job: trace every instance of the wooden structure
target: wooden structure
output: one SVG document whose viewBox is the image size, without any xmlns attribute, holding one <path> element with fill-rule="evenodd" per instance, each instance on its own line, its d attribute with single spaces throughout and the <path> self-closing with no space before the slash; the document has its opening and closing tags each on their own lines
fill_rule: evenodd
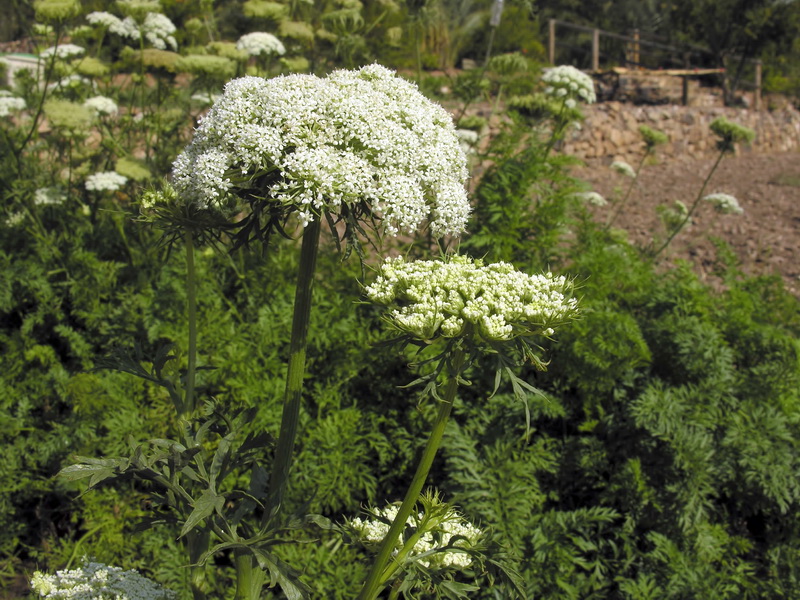
<svg viewBox="0 0 800 600">
<path fill-rule="evenodd" d="M 641 57 L 642 47 L 646 47 L 670 52 L 676 55 L 684 57 L 684 69 L 658 69 L 663 73 L 687 78 L 714 73 L 723 73 L 725 69 L 692 69 L 689 63 L 689 51 L 708 53 L 708 49 L 697 46 L 688 46 L 681 48 L 650 40 L 642 39 L 638 29 L 633 31 L 633 36 L 627 36 L 599 29 L 571 23 L 551 18 L 548 23 L 548 59 L 551 64 L 555 64 L 557 38 L 556 33 L 558 26 L 591 34 L 591 72 L 600 72 L 601 55 L 600 50 L 601 36 L 625 42 L 626 46 L 626 62 L 636 69 L 642 69 L 642 61 Z M 751 60 L 754 67 L 754 80 L 752 85 L 754 92 L 754 108 L 758 111 L 761 107 L 762 77 L 762 62 L 758 60 Z M 688 86 L 684 85 L 684 104 L 688 103 Z"/>
</svg>

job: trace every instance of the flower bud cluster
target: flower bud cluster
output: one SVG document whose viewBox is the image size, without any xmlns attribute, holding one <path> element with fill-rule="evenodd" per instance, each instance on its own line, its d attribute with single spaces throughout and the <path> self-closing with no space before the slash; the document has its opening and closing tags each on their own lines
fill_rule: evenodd
<svg viewBox="0 0 800 600">
<path fill-rule="evenodd" d="M 545 89 L 545 94 L 558 98 L 566 98 L 573 101 L 569 107 L 574 107 L 576 100 L 590 104 L 596 102 L 596 97 L 593 80 L 590 76 L 574 67 L 569 65 L 562 65 L 556 67 L 545 69 L 542 79 L 547 85 Z"/>
<path fill-rule="evenodd" d="M 743 214 L 744 212 L 738 201 L 734 196 L 724 193 L 714 193 L 703 197 L 703 200 L 711 203 L 717 211 L 723 214 Z"/>
<path fill-rule="evenodd" d="M 712 121 L 709 126 L 712 132 L 720 138 L 721 142 L 728 144 L 738 143 L 740 142 L 749 143 L 753 141 L 755 137 L 755 131 L 751 129 L 728 120 L 721 116 Z"/>
<path fill-rule="evenodd" d="M 172 600 L 177 597 L 175 593 L 144 577 L 134 570 L 124 571 L 120 568 L 86 561 L 80 569 L 58 571 L 53 575 L 47 575 L 38 571 L 34 573 L 31 582 L 32 590 L 41 598 L 49 599 L 94 600 Z"/>
<path fill-rule="evenodd" d="M 322 209 L 338 213 L 342 206 L 366 202 L 383 219 L 386 232 L 413 231 L 427 218 L 435 235 L 462 233 L 470 210 L 463 183 L 467 176 L 466 160 L 449 113 L 423 96 L 413 84 L 395 76 L 393 72 L 376 64 L 353 71 L 337 70 L 325 78 L 299 74 L 268 79 L 245 77 L 228 82 L 223 95 L 198 126 L 193 141 L 173 163 L 174 186 L 186 203 L 198 209 L 225 212 L 230 197 L 240 194 L 257 176 L 270 175 L 269 189 L 252 190 L 254 194 L 297 211 L 302 222 L 309 223 Z"/>
<path fill-rule="evenodd" d="M 402 257 L 387 259 L 382 266 L 377 280 L 365 290 L 371 302 L 387 305 L 393 303 L 401 305 L 390 313 L 389 317 L 398 328 L 417 338 L 428 340 L 438 336 L 452 338 L 463 334 L 467 329 L 490 341 L 506 340 L 522 335 L 542 334 L 552 335 L 552 327 L 572 317 L 577 309 L 577 300 L 566 295 L 573 285 L 564 277 L 551 274 L 529 275 L 516 270 L 511 264 L 503 262 L 486 265 L 481 261 L 462 256 L 453 256 L 448 262 L 436 261 L 421 261 L 406 263 Z"/>
<path fill-rule="evenodd" d="M 465 568 L 470 566 L 472 558 L 469 554 L 457 551 L 443 552 L 437 550 L 448 547 L 465 548 L 474 548 L 483 532 L 466 520 L 452 507 L 434 498 L 429 500 L 435 504 L 430 508 L 423 499 L 423 511 L 411 515 L 406 522 L 406 533 L 397 540 L 394 550 L 396 556 L 403 547 L 403 542 L 413 532 L 418 533 L 418 539 L 406 556 L 410 558 L 418 557 L 419 563 L 428 568 L 442 569 L 450 567 Z M 372 519 L 355 518 L 347 523 L 363 544 L 369 547 L 377 547 L 387 535 L 391 524 L 397 515 L 400 506 L 393 504 L 380 509 L 372 511 L 377 517 Z"/>
<path fill-rule="evenodd" d="M 240 37 L 236 44 L 236 49 L 246 52 L 250 56 L 254 56 L 263 55 L 267 56 L 272 55 L 281 55 L 285 54 L 285 47 L 279 39 L 270 33 L 262 32 L 251 32 Z"/>
</svg>

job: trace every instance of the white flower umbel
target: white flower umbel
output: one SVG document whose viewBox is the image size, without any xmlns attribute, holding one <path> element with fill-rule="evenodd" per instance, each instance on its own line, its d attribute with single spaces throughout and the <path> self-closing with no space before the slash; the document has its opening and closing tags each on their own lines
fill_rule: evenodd
<svg viewBox="0 0 800 600">
<path fill-rule="evenodd" d="M 61 204 L 66 200 L 66 196 L 60 188 L 50 187 L 46 187 L 37 189 L 34 194 L 34 205 L 56 205 Z"/>
<path fill-rule="evenodd" d="M 609 167 L 616 172 L 628 177 L 632 178 L 636 178 L 636 171 L 631 165 L 624 161 L 614 161 Z"/>
<path fill-rule="evenodd" d="M 12 112 L 23 111 L 26 107 L 25 99 L 1 93 L 0 94 L 0 118 L 9 116 Z"/>
<path fill-rule="evenodd" d="M 516 270 L 511 264 L 502 262 L 486 265 L 481 261 L 462 256 L 453 256 L 447 261 L 428 261 L 406 262 L 402 257 L 386 259 L 375 282 L 366 288 L 366 294 L 371 301 L 386 305 L 396 302 L 401 306 L 390 313 L 389 319 L 401 330 L 417 338 L 429 340 L 439 336 L 451 338 L 461 335 L 469 330 L 490 341 L 507 340 L 522 335 L 552 335 L 552 327 L 572 317 L 577 309 L 577 300 L 567 296 L 573 285 L 564 277 L 551 274 L 529 275 Z"/>
<path fill-rule="evenodd" d="M 89 23 L 98 27 L 108 28 L 115 27 L 119 27 L 121 23 L 121 19 L 110 13 L 103 11 L 90 12 L 86 17 L 86 19 Z"/>
<path fill-rule="evenodd" d="M 589 75 L 569 65 L 563 65 L 545 69 L 542 79 L 547 85 L 545 93 L 556 98 L 566 98 L 580 101 L 590 104 L 596 101 L 593 79 Z"/>
<path fill-rule="evenodd" d="M 41 598 L 49 599 L 92 600 L 172 600 L 177 597 L 175 593 L 144 577 L 134 570 L 125 571 L 120 568 L 99 563 L 85 561 L 80 569 L 58 571 L 53 575 L 48 575 L 38 571 L 34 572 L 31 582 L 31 589 Z"/>
<path fill-rule="evenodd" d="M 743 214 L 744 212 L 738 201 L 734 196 L 724 193 L 714 193 L 709 195 L 704 196 L 703 200 L 711 203 L 717 211 L 723 214 Z"/>
<path fill-rule="evenodd" d="M 50 47 L 41 52 L 40 56 L 44 58 L 48 58 L 54 55 L 58 58 L 66 60 L 67 59 L 83 55 L 86 52 L 84 48 L 74 44 L 67 43 L 58 46 Z"/>
<path fill-rule="evenodd" d="M 163 14 L 151 12 L 147 13 L 142 23 L 138 23 L 134 18 L 129 16 L 122 20 L 109 13 L 101 12 L 95 12 L 86 16 L 89 22 L 98 26 L 107 27 L 110 32 L 137 42 L 143 37 L 156 49 L 165 50 L 169 47 L 177 51 L 177 43 L 173 35 L 177 29 L 173 22 Z"/>
<path fill-rule="evenodd" d="M 87 177 L 85 184 L 86 189 L 90 191 L 116 191 L 122 188 L 127 183 L 128 178 L 113 171 L 109 172 L 102 172 L 96 173 Z"/>
<path fill-rule="evenodd" d="M 574 194 L 575 198 L 581 201 L 594 206 L 602 207 L 607 205 L 607 201 L 602 195 L 595 191 L 586 191 L 584 192 L 579 192 Z"/>
<path fill-rule="evenodd" d="M 285 54 L 285 47 L 279 39 L 270 33 L 262 32 L 251 32 L 240 37 L 236 44 L 236 48 L 245 52 L 250 56 L 257 56 L 262 55 L 266 56 L 273 55 L 281 55 Z"/>
<path fill-rule="evenodd" d="M 453 508 L 442 502 L 435 495 L 422 498 L 423 511 L 412 513 L 406 521 L 406 534 L 397 539 L 394 550 L 395 555 L 401 552 L 405 540 L 416 534 L 417 538 L 413 546 L 403 554 L 403 559 L 416 560 L 425 567 L 434 569 L 457 568 L 468 568 L 472 562 L 472 555 L 458 551 L 441 551 L 445 548 L 474 548 L 483 532 L 466 520 Z M 348 522 L 349 527 L 366 547 L 377 547 L 389 533 L 390 525 L 398 514 L 399 506 L 394 503 L 382 509 L 372 510 L 373 518 L 355 518 Z"/>
<path fill-rule="evenodd" d="M 86 100 L 83 105 L 91 109 L 99 115 L 112 115 L 118 113 L 118 105 L 111 99 L 104 96 L 96 96 Z"/>
<path fill-rule="evenodd" d="M 231 196 L 249 187 L 256 178 L 264 176 L 270 181 L 267 189 L 252 189 L 252 193 L 302 214 L 302 220 L 309 223 L 322 209 L 338 214 L 343 205 L 353 206 L 364 201 L 383 218 L 384 229 L 390 234 L 414 230 L 427 218 L 435 235 L 462 233 L 470 211 L 464 184 L 467 175 L 466 160 L 449 113 L 423 96 L 416 87 L 380 65 L 370 65 L 354 71 L 336 70 L 326 78 L 298 74 L 268 79 L 246 77 L 229 82 L 221 99 L 211 109 L 198 128 L 192 142 L 174 163 L 173 178 L 175 187 L 184 202 L 200 210 L 212 210 L 228 216 Z"/>
</svg>

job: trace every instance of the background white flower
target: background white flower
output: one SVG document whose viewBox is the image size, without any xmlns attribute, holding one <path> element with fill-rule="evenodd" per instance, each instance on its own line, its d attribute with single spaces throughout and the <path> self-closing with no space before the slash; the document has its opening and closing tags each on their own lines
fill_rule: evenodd
<svg viewBox="0 0 800 600">
<path fill-rule="evenodd" d="M 74 44 L 67 43 L 45 49 L 40 54 L 40 56 L 45 58 L 53 56 L 54 54 L 61 59 L 66 59 L 82 55 L 85 51 L 85 49 Z"/>
<path fill-rule="evenodd" d="M 545 93 L 558 98 L 568 97 L 573 100 L 578 100 L 590 104 L 596 101 L 593 79 L 587 74 L 570 65 L 562 65 L 545 69 L 541 80 L 547 84 Z"/>
<path fill-rule="evenodd" d="M 724 193 L 714 193 L 709 195 L 704 196 L 703 200 L 711 203 L 718 212 L 725 214 L 743 214 L 744 212 L 738 201 L 734 196 Z"/>
<path fill-rule="evenodd" d="M 634 169 L 631 165 L 624 161 L 615 161 L 611 163 L 610 168 L 618 173 L 631 178 L 636 178 L 636 173 Z"/>
<path fill-rule="evenodd" d="M 285 47 L 279 39 L 270 33 L 262 32 L 251 32 L 240 37 L 236 44 L 236 48 L 245 52 L 250 56 L 267 55 L 273 55 L 271 54 L 281 55 L 285 54 Z"/>
<path fill-rule="evenodd" d="M 453 508 L 442 503 L 434 505 L 435 509 L 427 514 L 423 512 L 414 513 L 406 520 L 407 527 L 425 531 L 408 555 L 411 558 L 448 546 L 454 537 L 459 536 L 464 537 L 452 543 L 454 547 L 470 548 L 475 546 L 482 534 L 481 530 L 466 520 Z M 356 517 L 347 523 L 357 533 L 364 544 L 368 546 L 378 546 L 388 533 L 391 526 L 379 518 L 365 519 Z M 470 566 L 472 558 L 469 554 L 461 552 L 436 552 L 419 559 L 422 564 L 429 568 L 446 568 L 450 567 L 465 568 Z M 390 523 L 394 521 L 399 509 L 399 505 L 391 504 L 382 509 L 372 511 Z M 403 535 L 396 541 L 396 551 L 401 549 Z"/>
<path fill-rule="evenodd" d="M 10 112 L 15 112 L 23 110 L 26 108 L 26 103 L 24 99 L 10 95 L 10 93 L 4 91 L 0 91 L 0 117 L 6 117 L 12 113 Z"/>
<path fill-rule="evenodd" d="M 86 189 L 92 191 L 116 191 L 123 187 L 127 181 L 127 177 L 112 171 L 108 172 L 102 172 L 96 173 L 87 177 L 85 184 Z"/>
<path fill-rule="evenodd" d="M 124 571 L 120 568 L 95 562 L 85 562 L 79 569 L 58 571 L 51 576 L 38 571 L 34 572 L 31 582 L 31 589 L 41 598 L 50 599 L 97 600 L 172 600 L 177 597 L 175 593 L 144 577 L 134 570 Z"/>
<path fill-rule="evenodd" d="M 112 99 L 102 96 L 96 96 L 86 100 L 84 103 L 85 106 L 93 110 L 97 113 L 103 115 L 112 115 L 118 113 L 118 106 Z"/>
</svg>

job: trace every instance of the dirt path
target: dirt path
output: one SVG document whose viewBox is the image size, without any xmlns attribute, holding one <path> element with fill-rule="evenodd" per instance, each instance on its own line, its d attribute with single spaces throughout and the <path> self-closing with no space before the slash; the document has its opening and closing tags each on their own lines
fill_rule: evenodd
<svg viewBox="0 0 800 600">
<path fill-rule="evenodd" d="M 744 155 L 724 158 L 704 193 L 723 192 L 736 197 L 744 211 L 744 215 L 719 215 L 709 206 L 700 206 L 691 227 L 678 234 L 670 249 L 669 257 L 689 259 L 704 279 L 714 284 L 711 269 L 717 252 L 708 237 L 717 237 L 729 243 L 741 262 L 742 269 L 749 274 L 779 273 L 790 291 L 800 298 L 800 153 L 775 155 Z M 644 166 L 625 209 L 614 223 L 615 227 L 625 230 L 633 243 L 642 244 L 649 242 L 653 231 L 661 231 L 656 210 L 657 206 L 679 200 L 690 206 L 699 192 L 703 181 L 713 166 L 713 160 L 680 160 Z M 575 174 L 591 184 L 594 190 L 611 199 L 630 180 L 597 163 L 577 169 Z M 608 207 L 596 210 L 598 219 L 606 219 Z"/>
</svg>

